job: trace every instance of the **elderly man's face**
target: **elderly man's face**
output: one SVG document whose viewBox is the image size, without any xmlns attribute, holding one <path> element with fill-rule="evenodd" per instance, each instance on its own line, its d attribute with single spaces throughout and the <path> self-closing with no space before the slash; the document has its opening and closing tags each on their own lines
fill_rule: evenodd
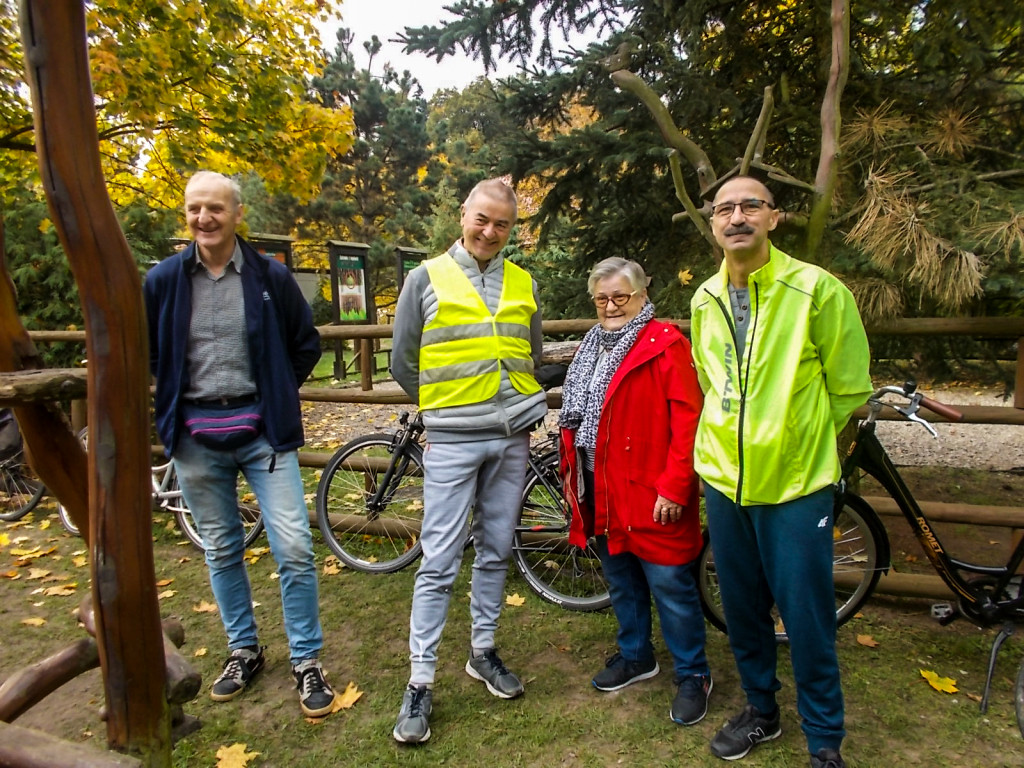
<svg viewBox="0 0 1024 768">
<path fill-rule="evenodd" d="M 242 217 L 242 207 L 235 205 L 230 184 L 221 179 L 210 177 L 191 181 L 187 186 L 185 192 L 185 208 L 186 222 L 192 236 L 199 246 L 201 254 L 212 254 L 221 255 L 234 249 L 235 231 Z"/>
<path fill-rule="evenodd" d="M 777 227 L 779 213 L 774 208 L 773 197 L 767 188 L 755 179 L 739 178 L 725 183 L 719 190 L 714 199 L 714 212 L 711 219 L 712 229 L 715 239 L 727 254 L 759 253 L 765 248 L 769 233 Z M 743 213 L 743 202 L 751 203 L 748 208 L 754 207 L 752 201 L 761 201 L 760 208 Z M 718 205 L 732 204 L 732 210 L 726 215 L 722 215 Z"/>
<path fill-rule="evenodd" d="M 484 194 L 476 194 L 463 208 L 461 220 L 463 235 L 463 247 L 480 262 L 487 262 L 499 253 L 508 241 L 515 219 L 514 207 L 507 201 Z"/>
</svg>

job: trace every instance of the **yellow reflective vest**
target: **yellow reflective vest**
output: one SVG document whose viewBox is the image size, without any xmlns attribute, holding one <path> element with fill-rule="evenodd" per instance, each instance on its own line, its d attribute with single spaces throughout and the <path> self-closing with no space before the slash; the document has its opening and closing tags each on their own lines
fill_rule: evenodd
<svg viewBox="0 0 1024 768">
<path fill-rule="evenodd" d="M 530 324 L 537 307 L 533 294 L 532 279 L 526 271 L 506 260 L 503 266 L 502 292 L 496 313 L 492 314 L 477 291 L 453 258 L 447 253 L 424 262 L 438 305 L 436 316 L 424 327 L 419 352 L 419 405 L 422 410 L 472 404 L 485 401 L 495 396 L 499 389 L 503 367 L 515 389 L 528 396 L 541 390 L 534 376 L 534 363 L 531 355 Z"/>
</svg>

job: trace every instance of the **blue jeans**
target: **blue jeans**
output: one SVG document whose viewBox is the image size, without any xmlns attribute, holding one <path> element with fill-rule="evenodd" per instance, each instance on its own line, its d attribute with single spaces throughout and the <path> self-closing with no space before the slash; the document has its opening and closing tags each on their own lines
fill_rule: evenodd
<svg viewBox="0 0 1024 768">
<path fill-rule="evenodd" d="M 844 735 L 844 705 L 835 645 L 836 621 L 833 579 L 833 541 L 834 489 L 830 486 L 793 501 L 772 505 L 742 506 L 705 484 L 706 511 L 730 645 L 748 702 L 764 713 L 774 711 L 780 683 L 776 676 L 777 646 L 771 608 L 777 605 L 788 635 L 802 729 L 812 754 L 823 748 L 839 749 Z"/>
<path fill-rule="evenodd" d="M 608 585 L 612 606 L 619 624 L 617 643 L 621 654 L 627 661 L 648 662 L 653 658 L 651 596 L 656 604 L 666 646 L 672 656 L 676 682 L 688 676 L 710 674 L 705 652 L 705 625 L 694 574 L 694 563 L 668 566 L 648 562 L 629 552 L 609 554 L 606 536 L 596 536 L 596 547 Z"/>
<path fill-rule="evenodd" d="M 283 607 L 284 627 L 289 643 L 292 664 L 318 655 L 322 647 L 322 632 L 319 619 L 317 572 L 314 560 L 308 514 L 296 451 L 277 453 L 263 436 L 234 451 L 216 451 L 198 444 L 187 433 L 181 435 L 173 457 L 183 496 L 191 511 L 196 527 L 204 542 L 212 590 L 220 612 L 231 650 L 259 644 L 253 607 L 251 588 L 244 559 L 244 532 L 237 508 L 237 478 L 240 470 L 251 486 L 259 503 L 272 555 L 277 563 Z"/>
</svg>

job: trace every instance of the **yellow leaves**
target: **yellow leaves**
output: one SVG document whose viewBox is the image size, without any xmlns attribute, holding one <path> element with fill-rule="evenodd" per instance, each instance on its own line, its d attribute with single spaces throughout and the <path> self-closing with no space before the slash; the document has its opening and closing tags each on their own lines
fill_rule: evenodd
<svg viewBox="0 0 1024 768">
<path fill-rule="evenodd" d="M 176 590 L 165 590 L 157 594 L 158 601 L 172 597 L 176 594 Z"/>
<path fill-rule="evenodd" d="M 244 560 L 251 565 L 257 563 L 263 555 L 269 552 L 269 547 L 257 547 L 257 548 L 246 549 Z"/>
<path fill-rule="evenodd" d="M 940 677 L 935 671 L 920 669 L 920 674 L 928 683 L 931 687 L 937 691 L 947 693 L 955 693 L 959 690 L 956 686 L 956 680 L 945 677 Z"/>
<path fill-rule="evenodd" d="M 525 598 L 521 596 L 517 593 L 515 593 L 506 596 L 505 600 L 505 604 L 511 606 L 521 606 L 525 604 Z"/>
<path fill-rule="evenodd" d="M 201 601 L 200 603 L 192 607 L 193 612 L 200 613 L 214 613 L 218 611 L 216 604 L 206 601 Z"/>
<path fill-rule="evenodd" d="M 88 558 L 83 555 L 72 557 L 72 563 L 77 567 L 85 567 L 88 563 Z"/>
<path fill-rule="evenodd" d="M 21 573 L 14 569 L 3 572 L 0 572 L 0 578 L 5 578 L 11 580 L 17 580 L 21 578 Z"/>
<path fill-rule="evenodd" d="M 250 762 L 262 753 L 256 752 L 246 752 L 247 745 L 239 743 L 235 743 L 229 747 L 219 747 L 216 754 L 217 759 L 216 768 L 243 768 Z"/>
<path fill-rule="evenodd" d="M 209 650 L 205 647 L 200 647 L 194 651 L 193 656 L 196 657 L 205 657 Z"/>
<path fill-rule="evenodd" d="M 30 568 L 25 580 L 31 580 L 42 579 L 50 575 L 51 572 L 49 570 L 38 568 Z"/>
<path fill-rule="evenodd" d="M 46 588 L 41 590 L 43 595 L 48 596 L 73 596 L 77 587 L 77 583 L 72 582 L 67 584 Z"/>
<path fill-rule="evenodd" d="M 345 689 L 340 695 L 336 695 L 332 708 L 332 713 L 337 712 L 343 709 L 349 709 L 363 696 L 363 691 L 359 690 L 353 682 L 349 682 Z"/>
<path fill-rule="evenodd" d="M 689 269 L 684 268 L 679 271 L 677 275 L 679 281 L 682 286 L 688 286 L 692 281 L 694 276 Z"/>
<path fill-rule="evenodd" d="M 156 587 L 161 588 L 168 586 L 175 580 L 171 578 L 169 579 L 164 579 L 156 581 Z"/>
<path fill-rule="evenodd" d="M 340 573 L 343 565 L 337 557 L 332 555 L 325 558 L 323 569 L 322 571 L 324 575 L 336 575 Z"/>
<path fill-rule="evenodd" d="M 0 533 L 0 547 L 4 547 L 8 546 L 10 542 L 10 536 L 6 533 Z"/>
<path fill-rule="evenodd" d="M 46 624 L 46 619 L 41 617 L 29 617 L 31 618 L 22 619 L 20 623 L 23 625 L 33 627 L 38 627 L 42 626 Z"/>
<path fill-rule="evenodd" d="M 874 648 L 879 646 L 879 643 L 870 635 L 862 634 L 858 634 L 856 638 L 857 643 L 865 647 Z"/>
</svg>

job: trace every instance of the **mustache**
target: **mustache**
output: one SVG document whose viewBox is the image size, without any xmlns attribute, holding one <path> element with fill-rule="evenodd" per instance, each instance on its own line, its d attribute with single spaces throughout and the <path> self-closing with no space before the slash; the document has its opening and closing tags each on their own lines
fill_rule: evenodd
<svg viewBox="0 0 1024 768">
<path fill-rule="evenodd" d="M 746 223 L 728 228 L 723 232 L 727 236 L 742 234 L 746 235 L 754 233 L 755 229 Z"/>
</svg>

